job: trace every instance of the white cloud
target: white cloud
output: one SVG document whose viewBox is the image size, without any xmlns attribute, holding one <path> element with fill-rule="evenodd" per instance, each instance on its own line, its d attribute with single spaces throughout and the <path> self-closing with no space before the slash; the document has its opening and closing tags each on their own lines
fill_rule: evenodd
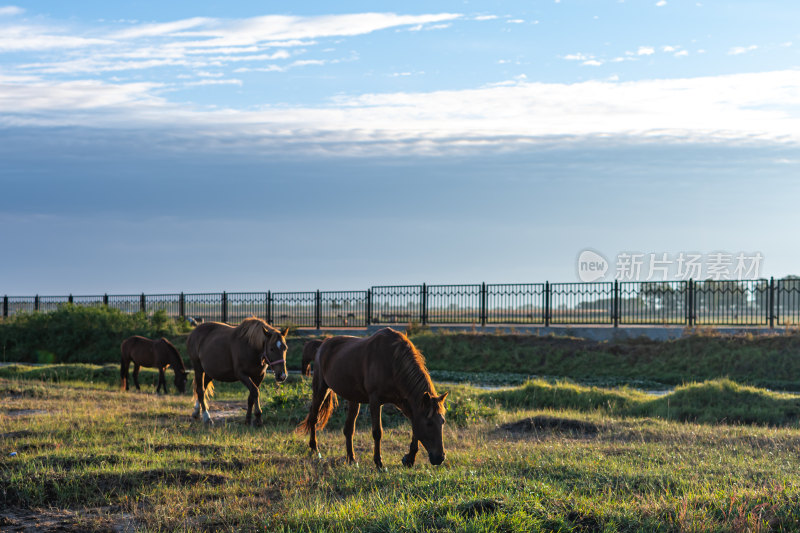
<svg viewBox="0 0 800 533">
<path fill-rule="evenodd" d="M 494 20 L 498 18 L 496 15 L 479 15 L 481 16 L 476 16 L 472 19 L 478 21 Z"/>
<path fill-rule="evenodd" d="M 0 16 L 12 16 L 24 14 L 25 10 L 17 6 L 0 6 Z"/>
<path fill-rule="evenodd" d="M 474 145 L 514 148 L 558 136 L 612 136 L 634 140 L 667 138 L 675 142 L 791 142 L 800 145 L 800 71 L 786 71 L 681 79 L 626 82 L 596 81 L 568 84 L 513 81 L 471 90 L 341 96 L 320 107 L 268 107 L 249 111 L 229 109 L 207 110 L 168 103 L 157 95 L 166 88 L 150 84 L 104 84 L 96 82 L 49 83 L 0 79 L 0 124 L 61 125 L 138 128 L 151 126 L 156 132 L 181 126 L 199 144 L 205 139 L 225 138 L 240 146 L 279 150 L 283 147 L 334 146 L 342 153 L 383 150 L 410 150 L 430 152 Z M 234 81 L 209 79 L 200 83 L 238 83 Z"/>
<path fill-rule="evenodd" d="M 242 80 L 236 79 L 202 79 L 204 80 L 193 81 L 184 83 L 185 86 L 202 86 L 225 85 L 236 85 L 240 86 L 243 84 Z"/>
<path fill-rule="evenodd" d="M 689 55 L 689 52 L 685 50 L 683 50 L 676 52 L 674 55 L 674 57 L 685 57 Z"/>
<path fill-rule="evenodd" d="M 662 7 L 667 5 L 667 1 L 665 0 L 660 0 L 654 4 L 658 7 Z"/>
<path fill-rule="evenodd" d="M 728 52 L 729 55 L 740 55 L 745 54 L 758 49 L 758 45 L 751 45 L 746 47 L 735 47 L 731 48 Z"/>
<path fill-rule="evenodd" d="M 643 55 L 647 56 L 652 55 L 656 52 L 655 51 L 653 47 L 645 46 L 640 46 L 637 51 L 637 55 L 641 56 Z"/>
<path fill-rule="evenodd" d="M 590 60 L 584 61 L 582 64 L 586 66 L 599 66 L 603 65 L 603 62 L 598 60 L 592 59 Z"/>
<path fill-rule="evenodd" d="M 523 19 L 512 19 L 505 21 L 510 24 L 521 24 L 525 22 L 525 20 Z"/>
</svg>

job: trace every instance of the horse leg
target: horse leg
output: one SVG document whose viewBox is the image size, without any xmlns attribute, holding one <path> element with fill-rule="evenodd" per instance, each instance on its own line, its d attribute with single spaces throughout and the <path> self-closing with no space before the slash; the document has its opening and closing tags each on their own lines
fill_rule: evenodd
<svg viewBox="0 0 800 533">
<path fill-rule="evenodd" d="M 409 448 L 408 454 L 404 455 L 402 459 L 402 465 L 409 467 L 414 466 L 416 454 L 418 453 L 418 440 L 412 431 L 412 439 Z M 406 417 L 410 420 L 412 419 L 412 415 L 410 407 L 407 404 L 404 403 L 396 405 Z"/>
<path fill-rule="evenodd" d="M 402 463 L 404 466 L 411 467 L 414 465 L 416 455 L 418 451 L 418 441 L 415 435 L 412 434 L 412 438 L 408 454 L 404 455 L 402 459 Z"/>
<path fill-rule="evenodd" d="M 124 355 L 121 360 L 121 373 L 122 387 L 125 391 L 129 390 L 129 377 L 128 373 L 130 364 L 130 360 Z"/>
<path fill-rule="evenodd" d="M 159 368 L 159 372 L 158 383 L 156 391 L 157 395 L 161 389 L 162 387 L 165 395 L 167 393 L 167 387 L 165 373 L 164 368 Z"/>
<path fill-rule="evenodd" d="M 312 451 L 318 452 L 316 436 L 316 427 L 320 408 L 329 393 L 332 393 L 324 382 L 320 378 L 319 383 L 314 382 L 312 402 L 307 421 L 307 426 L 309 433 L 309 446 Z"/>
<path fill-rule="evenodd" d="M 202 370 L 195 369 L 195 378 L 193 383 L 195 388 L 195 398 L 196 400 L 194 410 L 191 416 L 194 419 L 200 419 L 201 405 L 200 398 L 204 398 L 203 375 Z"/>
<path fill-rule="evenodd" d="M 360 403 L 353 401 L 348 401 L 348 411 L 343 431 L 346 440 L 347 462 L 354 464 L 355 460 L 352 441 L 354 433 L 356 420 L 360 410 Z"/>
<path fill-rule="evenodd" d="M 373 458 L 376 466 L 379 470 L 383 468 L 380 443 L 383 431 L 382 429 L 381 416 L 382 405 L 375 398 L 371 398 L 369 403 L 372 422 L 372 434 L 374 441 L 374 454 Z"/>
<path fill-rule="evenodd" d="M 245 420 L 245 424 L 251 424 L 251 416 L 254 404 L 255 404 L 256 419 L 252 421 L 252 426 L 262 425 L 260 405 L 258 405 L 259 401 L 259 390 L 250 377 L 245 374 L 240 374 L 239 377 L 240 381 L 247 387 L 249 391 L 247 412 Z"/>
<path fill-rule="evenodd" d="M 137 363 L 134 360 L 134 364 L 133 377 L 134 383 L 137 390 L 138 391 L 140 390 L 140 386 L 139 384 L 138 377 L 141 366 Z"/>
<path fill-rule="evenodd" d="M 203 383 L 202 387 L 203 391 L 202 395 L 199 396 L 202 411 L 202 415 L 204 423 L 209 425 L 213 425 L 213 421 L 209 415 L 205 397 L 205 392 L 212 380 L 208 375 L 204 373 L 203 378 Z"/>
</svg>

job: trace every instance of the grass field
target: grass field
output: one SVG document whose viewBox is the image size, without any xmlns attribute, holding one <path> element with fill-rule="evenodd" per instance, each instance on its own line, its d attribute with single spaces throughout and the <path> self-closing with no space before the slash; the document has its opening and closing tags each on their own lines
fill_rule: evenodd
<svg viewBox="0 0 800 533">
<path fill-rule="evenodd" d="M 265 427 L 244 427 L 245 388 L 237 385 L 219 385 L 211 407 L 217 423 L 210 429 L 190 419 L 191 397 L 153 395 L 153 373 L 143 373 L 143 392 L 118 392 L 116 366 L 56 365 L 48 367 L 0 367 L 0 530 L 26 527 L 62 530 L 181 531 L 711 531 L 793 531 L 800 522 L 800 397 L 741 386 L 726 380 L 686 385 L 657 399 L 632 389 L 588 387 L 560 382 L 531 381 L 518 386 L 485 390 L 465 385 L 439 386 L 451 390 L 444 438 L 448 453 L 446 464 L 432 468 L 422 451 L 415 467 L 406 470 L 399 462 L 408 445 L 409 425 L 394 409 L 386 408 L 383 453 L 387 471 L 377 472 L 372 463 L 368 412 L 360 416 L 355 443 L 360 466 L 345 465 L 341 408 L 320 437 L 321 457 L 309 455 L 304 438 L 293 433 L 294 426 L 304 416 L 309 395 L 308 381 L 294 375 L 280 388 L 270 381 L 262 386 Z"/>
</svg>

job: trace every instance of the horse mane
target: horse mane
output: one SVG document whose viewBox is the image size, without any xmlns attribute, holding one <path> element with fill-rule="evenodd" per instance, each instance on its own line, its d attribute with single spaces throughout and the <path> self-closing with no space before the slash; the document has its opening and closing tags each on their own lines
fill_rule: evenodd
<svg viewBox="0 0 800 533">
<path fill-rule="evenodd" d="M 170 365 L 174 370 L 186 371 L 186 367 L 180 354 L 176 347 L 166 338 L 162 337 L 160 340 L 165 343 L 168 348 L 168 352 L 171 360 Z"/>
<path fill-rule="evenodd" d="M 253 316 L 245 319 L 234 329 L 234 335 L 243 339 L 253 348 L 259 351 L 263 349 L 265 336 L 264 329 L 271 335 L 276 333 L 280 335 L 280 331 L 266 323 L 264 320 Z"/>
<path fill-rule="evenodd" d="M 403 333 L 392 330 L 396 337 L 392 345 L 393 349 L 393 362 L 396 374 L 399 380 L 409 388 L 409 395 L 417 403 L 426 391 L 433 397 L 437 395 L 434 386 L 426 366 L 424 357 L 420 352 Z M 444 409 L 439 405 L 440 412 Z"/>
</svg>

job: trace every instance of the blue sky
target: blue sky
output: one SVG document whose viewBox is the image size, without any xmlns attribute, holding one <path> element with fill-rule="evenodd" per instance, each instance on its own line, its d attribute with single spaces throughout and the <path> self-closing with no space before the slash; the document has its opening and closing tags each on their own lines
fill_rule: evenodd
<svg viewBox="0 0 800 533">
<path fill-rule="evenodd" d="M 360 289 L 372 284 L 573 281 L 578 252 L 589 247 L 611 258 L 621 252 L 762 252 L 764 276 L 800 273 L 800 251 L 794 246 L 800 169 L 800 5 L 788 1 L 729 2 L 552 0 L 531 2 L 306 2 L 281 8 L 262 2 L 87 2 L 34 1 L 0 6 L 0 294 L 79 294 L 170 291 Z"/>
</svg>

